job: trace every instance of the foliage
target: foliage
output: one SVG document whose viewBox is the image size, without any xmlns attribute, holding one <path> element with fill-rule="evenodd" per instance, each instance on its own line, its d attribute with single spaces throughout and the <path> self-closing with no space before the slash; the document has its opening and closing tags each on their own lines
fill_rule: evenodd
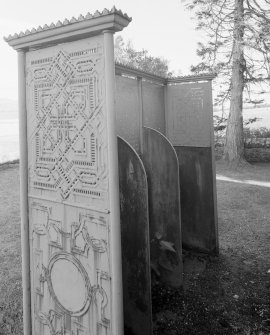
<svg viewBox="0 0 270 335">
<path fill-rule="evenodd" d="M 151 56 L 147 50 L 143 49 L 139 51 L 135 50 L 130 40 L 126 44 L 122 36 L 118 35 L 115 40 L 115 57 L 116 61 L 122 64 L 129 66 L 134 67 L 147 72 L 153 73 L 157 75 L 166 77 L 167 76 L 172 76 L 172 74 L 169 70 L 168 64 L 168 60 L 164 59 L 165 58 Z"/>
<path fill-rule="evenodd" d="M 214 115 L 213 118 L 214 128 L 214 132 L 224 131 L 225 130 L 227 126 L 227 122 L 228 118 L 222 115 L 223 116 Z M 243 123 L 245 128 L 251 124 L 261 120 L 261 118 L 255 117 L 247 119 Z"/>
<path fill-rule="evenodd" d="M 193 11 L 197 20 L 197 29 L 203 31 L 206 37 L 205 42 L 200 42 L 198 47 L 197 54 L 203 59 L 198 65 L 192 66 L 191 70 L 196 73 L 208 71 L 214 71 L 219 75 L 215 87 L 217 92 L 215 102 L 217 104 L 224 103 L 230 99 L 231 95 L 231 81 L 233 62 L 233 48 L 235 41 L 235 34 L 236 29 L 242 30 L 241 45 L 238 47 L 243 49 L 242 68 L 244 79 L 244 102 L 256 104 L 261 104 L 264 100 L 261 96 L 266 93 L 266 80 L 270 79 L 270 13 L 269 0 L 243 0 L 243 17 L 235 17 L 236 6 L 242 1 L 236 0 L 181 0 L 186 2 L 187 8 Z"/>
<path fill-rule="evenodd" d="M 245 127 L 244 130 L 244 134 L 245 138 L 270 138 L 270 129 L 266 127 L 262 127 L 254 129 L 250 129 L 249 127 Z"/>
<path fill-rule="evenodd" d="M 219 77 L 215 86 L 218 87 L 218 93 L 216 99 L 216 103 L 221 103 L 223 107 L 225 102 L 230 101 L 230 111 L 227 123 L 225 143 L 223 157 L 232 167 L 236 168 L 240 165 L 246 164 L 244 156 L 243 123 L 242 108 L 243 110 L 243 102 L 248 102 L 256 105 L 265 101 L 260 97 L 265 92 L 265 87 L 266 81 L 270 79 L 270 41 L 269 37 L 270 27 L 270 12 L 269 8 L 270 0 L 182 0 L 187 2 L 187 7 L 194 11 L 195 15 L 198 20 L 197 28 L 203 30 L 206 35 L 206 43 L 199 43 L 198 55 L 202 57 L 202 62 L 191 69 L 195 72 L 199 72 L 207 70 L 212 70 L 218 73 Z"/>
</svg>

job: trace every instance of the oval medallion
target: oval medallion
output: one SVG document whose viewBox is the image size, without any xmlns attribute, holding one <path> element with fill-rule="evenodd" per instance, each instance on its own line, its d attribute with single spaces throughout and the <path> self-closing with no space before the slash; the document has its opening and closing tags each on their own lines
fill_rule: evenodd
<svg viewBox="0 0 270 335">
<path fill-rule="evenodd" d="M 85 313 L 89 306 L 90 300 L 89 294 L 90 286 L 89 278 L 86 271 L 80 261 L 72 255 L 64 252 L 58 253 L 51 258 L 48 269 L 49 274 L 48 279 L 49 289 L 52 296 L 58 305 L 68 313 L 74 315 L 81 315 Z"/>
</svg>

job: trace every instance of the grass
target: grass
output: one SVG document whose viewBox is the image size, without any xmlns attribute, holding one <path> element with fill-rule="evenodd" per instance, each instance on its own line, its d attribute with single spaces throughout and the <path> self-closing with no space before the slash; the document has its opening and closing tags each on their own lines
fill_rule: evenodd
<svg viewBox="0 0 270 335">
<path fill-rule="evenodd" d="M 21 262 L 20 227 L 19 196 L 19 179 L 18 164 L 12 165 L 2 165 L 0 171 L 0 197 L 1 201 L 0 206 L 0 261 L 1 265 L 0 270 L 0 335 L 18 334 L 22 334 L 22 300 L 21 277 Z"/>
<path fill-rule="evenodd" d="M 201 255 L 184 254 L 186 270 L 188 262 L 192 261 L 195 265 L 185 272 L 185 278 L 184 289 L 177 291 L 163 288 L 154 295 L 154 316 L 155 334 L 182 335 L 230 335 L 234 334 L 251 335 L 270 335 L 270 276 L 267 272 L 270 268 L 269 248 L 270 244 L 270 188 L 242 183 L 235 183 L 218 180 L 217 184 L 220 252 L 220 256 L 212 258 Z M 1 166 L 0 171 L 0 181 L 1 185 L 0 194 L 0 232 L 0 335 L 22 334 L 22 306 L 20 240 L 19 181 L 18 163 L 11 166 Z M 270 181 L 270 164 L 258 164 L 246 167 L 241 171 L 230 171 L 218 161 L 217 166 L 217 173 L 224 176 L 241 180 L 249 180 Z"/>
<path fill-rule="evenodd" d="M 154 302 L 155 335 L 199 335 L 230 335 L 234 334 L 249 335 L 270 335 L 270 273 L 268 273 L 270 266 L 269 254 L 270 250 L 270 188 L 245 184 L 245 180 L 250 180 L 270 181 L 270 164 L 258 164 L 246 167 L 241 171 L 228 170 L 222 163 L 217 162 L 217 173 L 230 178 L 242 180 L 243 184 L 217 180 L 217 187 L 219 231 L 220 255 L 216 258 L 206 257 L 202 255 L 196 256 L 184 253 L 184 289 L 175 291 L 164 288 L 158 292 Z"/>
</svg>

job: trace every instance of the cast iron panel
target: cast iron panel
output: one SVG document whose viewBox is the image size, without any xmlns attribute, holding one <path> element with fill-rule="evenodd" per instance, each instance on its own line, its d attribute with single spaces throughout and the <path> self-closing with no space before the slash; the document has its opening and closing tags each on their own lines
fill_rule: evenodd
<svg viewBox="0 0 270 335">
<path fill-rule="evenodd" d="M 150 261 L 149 231 L 148 224 L 148 195 L 146 174 L 141 160 L 132 147 L 122 139 L 118 137 L 119 174 L 121 221 L 122 258 L 123 276 L 124 313 L 125 335 L 152 335 L 151 292 Z"/>
<path fill-rule="evenodd" d="M 81 203 L 90 203 L 99 207 L 108 208 L 108 170 L 106 136 L 106 118 L 104 82 L 104 65 L 102 39 L 98 38 L 92 38 L 83 43 L 77 42 L 29 52 L 27 55 L 26 68 L 28 120 L 29 166 L 29 194 L 37 196 L 45 196 L 58 201 L 67 201 Z"/>
<path fill-rule="evenodd" d="M 139 104 L 138 81 L 127 77 L 116 76 L 116 110 L 117 130 L 117 134 L 127 140 L 137 152 L 139 151 L 140 135 L 140 116 L 139 112 L 140 108 Z"/>
<path fill-rule="evenodd" d="M 202 252 L 215 253 L 218 251 L 217 229 L 217 223 L 215 222 L 214 203 L 213 178 L 212 163 L 212 157 L 211 148 L 181 147 L 175 147 L 179 161 L 180 180 L 181 192 L 182 233 L 183 245 L 188 248 L 197 250 Z"/>
<path fill-rule="evenodd" d="M 84 335 L 93 334 L 110 334 L 111 312 L 111 296 L 110 292 L 111 280 L 109 258 L 109 215 L 81 208 L 76 208 L 55 202 L 36 199 L 29 199 L 29 215 L 31 231 L 32 279 L 32 306 L 34 313 L 33 321 L 34 335 L 44 334 L 80 334 Z"/>
<path fill-rule="evenodd" d="M 180 200 L 179 179 L 179 166 L 177 156 L 173 147 L 166 137 L 154 129 L 143 128 L 143 160 L 147 174 L 149 190 L 149 218 L 150 230 L 151 252 L 151 262 L 157 265 L 161 275 L 161 279 L 168 284 L 176 287 L 182 285 L 182 255 L 181 232 Z M 171 242 L 176 252 L 166 251 L 166 254 L 162 253 L 157 245 L 161 241 Z"/>
<path fill-rule="evenodd" d="M 142 88 L 143 110 L 143 126 L 153 128 L 159 131 L 163 134 L 165 134 L 165 117 L 164 94 L 164 86 L 144 81 L 143 80 L 142 84 Z"/>
<path fill-rule="evenodd" d="M 29 236 L 31 263 L 31 300 L 33 335 L 79 334 L 84 335 L 107 335 L 112 333 L 112 283 L 111 242 L 111 232 L 114 228 L 110 224 L 108 155 L 107 134 L 107 115 L 105 85 L 103 36 L 99 36 L 27 52 L 26 58 L 27 123 L 29 176 L 28 185 L 29 217 Z"/>
<path fill-rule="evenodd" d="M 211 147 L 212 117 L 212 112 L 211 83 L 207 82 L 202 83 L 189 83 L 174 85 L 168 85 L 167 92 L 168 109 L 167 124 L 168 137 L 173 145 L 184 146 L 190 146 Z"/>
</svg>

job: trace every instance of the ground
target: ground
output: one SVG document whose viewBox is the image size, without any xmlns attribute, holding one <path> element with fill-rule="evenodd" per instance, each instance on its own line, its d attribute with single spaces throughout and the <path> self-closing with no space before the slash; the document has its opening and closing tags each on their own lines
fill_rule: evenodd
<svg viewBox="0 0 270 335">
<path fill-rule="evenodd" d="M 229 171 L 223 163 L 217 162 L 217 169 L 218 177 L 227 177 L 226 181 L 217 179 L 218 216 L 220 253 L 218 257 L 207 257 L 201 254 L 192 254 L 184 251 L 184 290 L 169 290 L 159 285 L 153 288 L 154 322 L 154 334 L 171 335 L 181 334 L 192 335 L 224 335 L 228 334 L 259 335 L 270 335 L 270 200 L 270 164 L 259 164 L 248 166 L 240 171 Z M 257 180 L 261 186 L 255 185 Z"/>
<path fill-rule="evenodd" d="M 270 164 L 258 164 L 246 167 L 241 171 L 230 171 L 218 161 L 217 166 L 218 179 L 217 184 L 219 231 L 220 254 L 217 258 L 183 251 L 184 264 L 184 289 L 177 290 L 164 287 L 157 283 L 153 287 L 153 311 L 154 335 L 229 335 L 233 334 L 250 335 L 270 335 L 270 329 L 270 186 Z M 19 178 L 18 165 L 0 168 L 0 215 L 0 319 L 0 335 L 22 334 L 22 304 L 21 281 L 19 193 Z"/>
</svg>

